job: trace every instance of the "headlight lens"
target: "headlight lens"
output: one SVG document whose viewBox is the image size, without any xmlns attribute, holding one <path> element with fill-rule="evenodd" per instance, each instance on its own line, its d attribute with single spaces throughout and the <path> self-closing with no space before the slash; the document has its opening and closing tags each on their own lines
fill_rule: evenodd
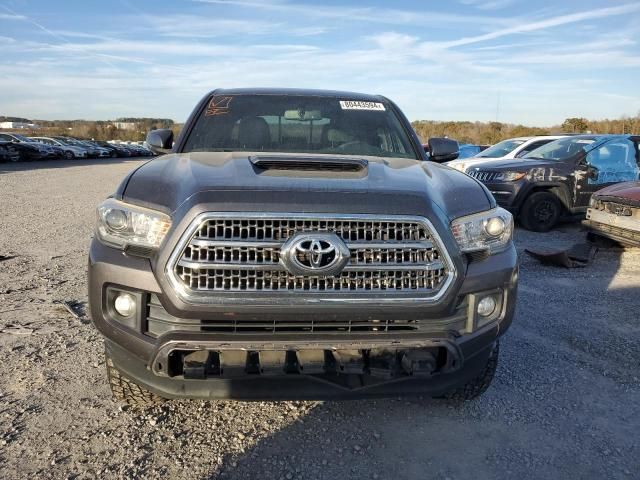
<svg viewBox="0 0 640 480">
<path fill-rule="evenodd" d="M 526 173 L 524 172 L 507 171 L 505 172 L 500 172 L 495 176 L 495 180 L 500 181 L 504 181 L 508 182 L 515 181 L 519 180 L 525 177 Z"/>
<path fill-rule="evenodd" d="M 511 214 L 503 208 L 497 207 L 495 209 L 480 213 L 455 219 L 451 224 L 451 228 L 454 236 L 460 248 L 464 252 L 472 252 L 482 250 L 488 250 L 492 254 L 500 251 L 506 248 L 512 237 L 513 231 L 513 218 Z"/>
<path fill-rule="evenodd" d="M 129 245 L 156 248 L 160 245 L 171 225 L 171 220 L 169 216 L 163 213 L 153 210 L 128 204 L 112 199 L 108 199 L 97 208 L 97 225 L 96 230 L 99 240 L 108 245 L 123 249 Z"/>
</svg>

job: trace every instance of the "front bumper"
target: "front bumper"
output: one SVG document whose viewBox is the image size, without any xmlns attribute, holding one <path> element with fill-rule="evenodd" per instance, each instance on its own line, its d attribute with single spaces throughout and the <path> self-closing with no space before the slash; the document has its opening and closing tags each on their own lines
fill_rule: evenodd
<svg viewBox="0 0 640 480">
<path fill-rule="evenodd" d="M 106 348 L 116 367 L 136 382 L 164 397 L 215 398 L 348 398 L 406 393 L 441 394 L 479 373 L 497 339 L 507 330 L 513 319 L 517 289 L 517 256 L 514 247 L 481 261 L 469 263 L 461 274 L 464 279 L 453 296 L 436 305 L 324 305 L 273 310 L 260 307 L 219 311 L 204 311 L 200 308 L 185 312 L 177 319 L 170 314 L 176 311 L 168 296 L 164 295 L 148 259 L 128 256 L 93 240 L 89 259 L 89 295 L 91 316 L 96 327 L 106 338 Z M 183 317 L 190 326 L 199 319 L 227 321 L 232 317 L 241 320 L 304 318 L 338 321 L 349 319 L 419 319 L 421 328 L 410 332 L 346 332 L 310 333 L 292 332 L 284 334 L 195 331 L 175 326 Z M 112 317 L 107 304 L 107 288 L 116 288 L 160 299 L 171 328 L 157 332 L 149 331 L 148 306 L 146 300 L 135 326 L 126 327 Z M 475 308 L 478 293 L 501 291 L 502 301 L 495 317 L 487 323 L 480 324 Z M 191 378 L 184 359 L 197 351 L 218 356 L 219 366 L 204 372 L 204 378 Z M 428 368 L 413 375 L 400 366 L 402 357 L 426 352 L 438 361 L 437 368 Z M 335 356 L 348 355 L 356 364 L 355 370 L 340 371 L 330 364 Z M 262 359 L 256 368 L 244 368 L 255 355 L 269 357 L 269 375 L 263 374 Z M 303 371 L 297 368 L 304 358 L 314 358 L 315 368 Z M 235 360 L 231 367 L 222 360 L 228 351 Z M 390 361 L 373 362 L 378 356 Z"/>
<path fill-rule="evenodd" d="M 597 234 L 611 239 L 625 245 L 637 247 L 640 247 L 640 221 L 633 216 L 623 216 L 591 208 L 587 211 L 586 219 L 582 222 L 589 230 Z"/>
<path fill-rule="evenodd" d="M 396 375 L 368 372 L 364 374 L 327 372 L 311 374 L 302 374 L 298 371 L 277 375 L 258 373 L 230 376 L 218 375 L 204 379 L 160 376 L 148 368 L 143 361 L 116 343 L 106 340 L 106 352 L 120 371 L 138 384 L 164 398 L 225 399 L 252 400 L 295 400 L 354 399 L 399 395 L 417 395 L 440 396 L 476 377 L 484 367 L 499 335 L 499 327 L 495 325 L 454 345 L 460 350 L 460 363 L 445 374 L 404 374 Z"/>
</svg>

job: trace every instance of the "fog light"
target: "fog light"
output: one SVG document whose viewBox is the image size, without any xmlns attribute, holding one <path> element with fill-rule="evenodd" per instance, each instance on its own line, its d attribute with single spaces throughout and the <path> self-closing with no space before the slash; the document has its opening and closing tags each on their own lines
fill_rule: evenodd
<svg viewBox="0 0 640 480">
<path fill-rule="evenodd" d="M 492 296 L 487 296 L 483 298 L 478 302 L 477 310 L 478 314 L 483 317 L 487 317 L 493 314 L 496 308 L 496 299 Z"/>
<path fill-rule="evenodd" d="M 114 308 L 118 314 L 124 317 L 130 317 L 134 315 L 136 311 L 136 302 L 133 296 L 127 293 L 120 293 L 115 299 L 114 304 Z"/>
</svg>

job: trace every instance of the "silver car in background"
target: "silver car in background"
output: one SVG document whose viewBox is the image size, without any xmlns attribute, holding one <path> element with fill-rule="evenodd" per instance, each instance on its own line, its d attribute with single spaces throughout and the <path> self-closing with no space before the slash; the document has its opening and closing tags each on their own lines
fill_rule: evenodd
<svg viewBox="0 0 640 480">
<path fill-rule="evenodd" d="M 34 140 L 43 144 L 57 146 L 63 149 L 65 158 L 69 160 L 80 158 L 89 158 L 89 152 L 88 148 L 76 144 L 62 137 L 30 137 Z"/>
</svg>

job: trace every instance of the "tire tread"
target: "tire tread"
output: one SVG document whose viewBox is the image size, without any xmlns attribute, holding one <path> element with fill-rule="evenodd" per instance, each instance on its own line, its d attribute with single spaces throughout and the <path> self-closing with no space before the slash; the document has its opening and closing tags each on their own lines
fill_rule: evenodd
<svg viewBox="0 0 640 480">
<path fill-rule="evenodd" d="M 487 391 L 492 382 L 497 369 L 499 353 L 499 343 L 496 343 L 488 359 L 487 363 L 480 374 L 462 386 L 444 395 L 447 400 L 456 401 L 466 401 L 475 399 Z"/>
<path fill-rule="evenodd" d="M 137 407 L 146 407 L 162 403 L 164 399 L 135 383 L 123 375 L 115 366 L 111 358 L 106 355 L 107 376 L 114 400 L 120 403 L 124 403 L 130 406 Z"/>
</svg>

